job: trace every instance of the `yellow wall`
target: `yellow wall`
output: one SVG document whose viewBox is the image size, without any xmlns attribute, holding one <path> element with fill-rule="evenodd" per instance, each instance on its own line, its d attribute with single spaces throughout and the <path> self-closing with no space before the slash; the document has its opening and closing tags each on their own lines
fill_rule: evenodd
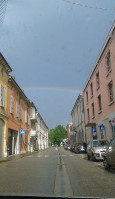
<svg viewBox="0 0 115 199">
<path fill-rule="evenodd" d="M 0 86 L 1 84 L 4 88 L 4 107 L 0 107 L 0 117 L 4 122 L 5 126 L 4 124 L 4 128 L 3 143 L 3 156 L 5 156 L 6 148 L 6 143 L 7 129 L 7 92 L 8 88 L 7 90 L 8 80 L 8 75 L 6 71 L 5 72 L 5 68 L 0 62 Z M 2 68 L 3 70 L 3 75 L 2 72 Z"/>
</svg>

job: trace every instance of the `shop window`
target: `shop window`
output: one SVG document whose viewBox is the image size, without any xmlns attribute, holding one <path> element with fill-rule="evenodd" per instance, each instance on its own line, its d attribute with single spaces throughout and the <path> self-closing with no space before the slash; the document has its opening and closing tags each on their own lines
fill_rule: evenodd
<svg viewBox="0 0 115 199">
<path fill-rule="evenodd" d="M 111 103 L 114 99 L 113 90 L 113 82 L 112 81 L 108 84 L 109 92 L 109 99 Z"/>
</svg>

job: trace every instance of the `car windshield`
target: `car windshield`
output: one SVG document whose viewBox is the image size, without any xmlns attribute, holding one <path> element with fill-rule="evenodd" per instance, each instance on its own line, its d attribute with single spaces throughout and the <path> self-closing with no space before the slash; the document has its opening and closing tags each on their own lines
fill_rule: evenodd
<svg viewBox="0 0 115 199">
<path fill-rule="evenodd" d="M 101 147 L 108 146 L 110 144 L 106 141 L 93 141 L 93 147 Z"/>
<path fill-rule="evenodd" d="M 5 195 L 18 196 L 25 196 L 55 198 L 115 198 L 115 157 L 114 144 L 108 149 L 108 144 L 115 136 L 115 0 L 0 0 L 0 198 Z"/>
</svg>

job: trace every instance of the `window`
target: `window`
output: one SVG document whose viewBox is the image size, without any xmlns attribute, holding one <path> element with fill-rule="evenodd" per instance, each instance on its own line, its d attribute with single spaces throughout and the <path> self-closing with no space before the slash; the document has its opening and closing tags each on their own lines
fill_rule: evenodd
<svg viewBox="0 0 115 199">
<path fill-rule="evenodd" d="M 11 96 L 10 109 L 10 113 L 13 114 L 13 107 L 14 101 L 13 96 Z"/>
<path fill-rule="evenodd" d="M 22 106 L 20 104 L 20 118 L 22 121 Z"/>
<path fill-rule="evenodd" d="M 98 106 L 99 112 L 102 111 L 102 107 L 101 100 L 101 95 L 99 95 L 98 98 Z"/>
<path fill-rule="evenodd" d="M 113 92 L 113 82 L 112 81 L 108 84 L 109 92 L 109 99 L 111 103 L 114 99 Z"/>
<path fill-rule="evenodd" d="M 86 93 L 86 100 L 88 104 L 88 90 Z"/>
<path fill-rule="evenodd" d="M 107 71 L 108 73 L 111 69 L 111 62 L 110 51 L 109 51 L 106 58 L 106 63 Z"/>
<path fill-rule="evenodd" d="M 100 87 L 100 81 L 99 76 L 99 72 L 97 72 L 96 75 L 96 77 L 97 89 Z"/>
<path fill-rule="evenodd" d="M 87 112 L 88 122 L 90 120 L 89 109 L 88 107 Z"/>
<path fill-rule="evenodd" d="M 91 82 L 90 86 L 91 92 L 91 97 L 93 97 L 93 84 Z"/>
<path fill-rule="evenodd" d="M 16 116 L 18 119 L 19 115 L 19 105 L 17 101 L 16 103 Z"/>
<path fill-rule="evenodd" d="M 0 87 L 0 106 L 4 107 L 4 88 L 1 84 Z"/>
<path fill-rule="evenodd" d="M 94 103 L 92 103 L 92 117 L 96 116 L 95 115 L 94 104 Z"/>
<path fill-rule="evenodd" d="M 25 123 L 27 123 L 27 110 L 25 110 Z"/>
</svg>

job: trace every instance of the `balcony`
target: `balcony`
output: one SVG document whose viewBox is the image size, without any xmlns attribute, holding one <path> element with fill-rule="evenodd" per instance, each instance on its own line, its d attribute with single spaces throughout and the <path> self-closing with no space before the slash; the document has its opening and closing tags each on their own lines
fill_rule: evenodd
<svg viewBox="0 0 115 199">
<path fill-rule="evenodd" d="M 31 122 L 37 122 L 36 115 L 32 115 L 30 118 Z"/>
<path fill-rule="evenodd" d="M 36 130 L 30 130 L 30 135 L 31 137 L 36 136 Z"/>
</svg>

